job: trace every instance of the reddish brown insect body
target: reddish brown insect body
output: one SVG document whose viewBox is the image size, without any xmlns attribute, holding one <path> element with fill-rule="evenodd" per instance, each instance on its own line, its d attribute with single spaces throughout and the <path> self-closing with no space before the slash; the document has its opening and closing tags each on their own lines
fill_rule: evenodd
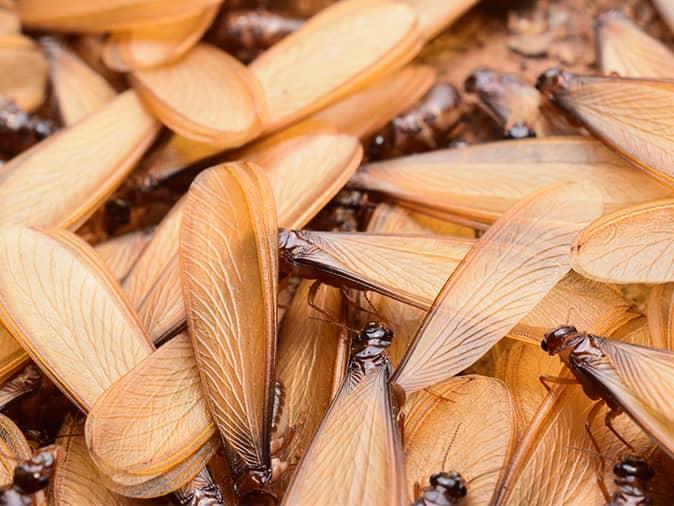
<svg viewBox="0 0 674 506">
<path fill-rule="evenodd" d="M 430 486 L 423 489 L 417 499 L 412 506 L 450 506 L 459 504 L 462 498 L 466 496 L 467 490 L 465 481 L 459 473 L 454 471 L 442 472 L 434 474 L 429 478 Z"/>
<path fill-rule="evenodd" d="M 0 154 L 4 159 L 9 159 L 19 154 L 50 135 L 56 131 L 56 126 L 52 121 L 32 116 L 18 108 L 12 101 L 7 101 L 0 106 Z"/>
<path fill-rule="evenodd" d="M 49 446 L 42 449 L 33 457 L 22 462 L 17 465 L 14 470 L 13 483 L 0 488 L 0 505 L 13 506 L 33 505 L 32 495 L 41 490 L 45 489 L 48 485 L 54 471 L 57 459 L 57 447 L 53 446 Z"/>
<path fill-rule="evenodd" d="M 374 136 L 367 149 L 367 155 L 370 160 L 377 160 L 389 158 L 436 149 L 443 147 L 445 136 L 458 119 L 460 113 L 458 108 L 459 96 L 455 88 L 449 83 L 438 83 L 432 87 L 416 106 L 395 118 L 379 133 Z"/>
<path fill-rule="evenodd" d="M 184 506 L 216 506 L 224 504 L 222 493 L 219 487 L 213 480 L 208 470 L 205 467 L 190 484 L 189 489 L 184 488 L 174 493 L 179 505 Z"/>
<path fill-rule="evenodd" d="M 652 504 L 650 499 L 647 494 L 648 488 L 648 484 L 655 474 L 653 469 L 645 461 L 638 457 L 632 456 L 625 456 L 614 466 L 615 484 L 619 487 L 606 506 L 633 506 L 648 505 Z"/>
</svg>

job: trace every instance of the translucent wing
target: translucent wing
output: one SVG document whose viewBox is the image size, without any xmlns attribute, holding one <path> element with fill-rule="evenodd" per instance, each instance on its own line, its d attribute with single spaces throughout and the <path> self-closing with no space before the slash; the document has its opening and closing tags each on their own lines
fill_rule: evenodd
<svg viewBox="0 0 674 506">
<path fill-rule="evenodd" d="M 347 345 L 343 330 L 337 325 L 325 321 L 325 317 L 307 305 L 311 281 L 303 281 L 298 288 L 280 329 L 277 355 L 276 376 L 282 387 L 280 415 L 275 424 L 274 435 L 285 438 L 287 443 L 279 457 L 285 462 L 294 463 L 302 456 L 330 404 L 334 391 L 339 387 L 340 381 L 336 381 L 344 372 L 346 354 L 344 349 Z M 315 304 L 339 320 L 342 313 L 342 302 L 339 290 L 326 286 L 321 286 L 316 295 Z M 281 477 L 281 491 L 285 488 L 291 475 L 290 470 Z"/>
<path fill-rule="evenodd" d="M 24 350 L 5 327 L 0 325 L 0 383 L 6 380 L 28 362 L 29 358 Z"/>
<path fill-rule="evenodd" d="M 100 394 L 152 351 L 152 346 L 135 314 L 124 297 L 119 287 L 88 245 L 70 233 L 63 231 L 48 232 L 19 228 L 4 228 L 0 234 L 0 317 L 9 330 L 31 357 L 59 388 L 83 411 L 88 411 Z"/>
<path fill-rule="evenodd" d="M 276 129 L 329 104 L 386 72 L 409 61 L 420 48 L 420 40 L 416 25 L 416 16 L 414 10 L 399 1 L 382 2 L 375 0 L 358 1 L 354 0 L 343 0 L 322 11 L 307 22 L 298 30 L 275 45 L 255 60 L 250 67 L 262 86 L 269 110 L 267 129 Z"/>
<path fill-rule="evenodd" d="M 222 0 L 134 0 L 122 2 L 111 2 L 107 0 L 22 0 L 17 6 L 22 22 L 28 26 L 61 31 L 93 31 L 98 32 L 127 30 L 155 23 L 169 22 L 192 15 L 206 7 L 219 4 Z"/>
<path fill-rule="evenodd" d="M 301 275 L 320 279 L 331 284 L 375 291 L 423 309 L 428 309 L 446 279 L 475 243 L 472 239 L 362 233 L 338 233 L 303 231 L 286 231 L 281 233 L 280 246 L 282 255 Z"/>
<path fill-rule="evenodd" d="M 39 47 L 28 37 L 18 34 L 0 35 L 0 68 L 4 69 L 0 82 L 0 94 L 13 100 L 20 109 L 30 111 L 39 107 L 43 102 L 45 98 L 48 73 L 48 64 Z"/>
<path fill-rule="evenodd" d="M 408 503 L 404 489 L 405 483 L 400 436 L 393 413 L 388 383 L 387 367 L 379 367 L 365 377 L 351 390 L 347 378 L 332 403 L 294 475 L 283 501 L 283 505 L 343 504 L 400 505 Z"/>
<path fill-rule="evenodd" d="M 477 3 L 477 0 L 456 0 L 449 2 L 439 2 L 435 0 L 404 0 L 416 10 L 419 20 L 419 26 L 426 40 L 430 40 L 434 37 Z"/>
<path fill-rule="evenodd" d="M 672 113 L 674 109 L 674 82 L 629 78 L 583 76 L 560 71 L 552 71 L 539 81 L 539 87 L 555 102 L 581 121 L 592 133 L 633 163 L 671 186 L 674 179 L 672 168 L 674 164 L 674 142 L 670 134 L 674 126 Z"/>
<path fill-rule="evenodd" d="M 671 228 L 674 223 L 674 200 L 664 200 L 630 208 L 607 215 L 593 223 L 578 236 L 572 248 L 571 261 L 573 269 L 587 277 L 601 281 L 615 283 L 662 283 L 674 280 L 674 259 L 672 245 L 674 239 L 671 234 Z"/>
<path fill-rule="evenodd" d="M 20 428 L 9 418 L 4 415 L 0 414 L 0 482 L 4 484 L 11 483 L 13 479 L 14 468 L 18 461 L 24 460 L 30 458 L 32 451 L 27 441 Z"/>
<path fill-rule="evenodd" d="M 651 336 L 655 347 L 669 349 L 674 349 L 674 313 L 671 311 L 674 306 L 674 284 L 669 283 L 654 286 L 651 290 L 647 306 L 647 318 Z"/>
<path fill-rule="evenodd" d="M 436 299 L 407 353 L 392 379 L 408 392 L 420 389 L 457 374 L 480 358 L 544 297 L 547 292 L 568 272 L 568 251 L 575 236 L 587 223 L 602 213 L 598 193 L 591 186 L 563 185 L 538 192 L 511 209 L 485 234 L 450 277 Z"/>
<path fill-rule="evenodd" d="M 273 373 L 276 332 L 277 255 L 276 248 L 276 218 L 271 190 L 259 169 L 251 164 L 240 163 L 217 166 L 199 175 L 192 184 L 186 200 L 180 240 L 181 276 L 188 324 L 203 385 L 214 422 L 229 445 L 235 450 L 250 469 L 260 471 L 270 468 L 269 441 L 273 395 Z"/>
<path fill-rule="evenodd" d="M 201 44 L 191 49 L 182 59 L 160 67 L 133 71 L 131 81 L 139 96 L 148 107 L 162 122 L 176 133 L 197 141 L 219 145 L 221 149 L 238 146 L 258 135 L 261 130 L 261 122 L 265 116 L 265 107 L 258 84 L 248 70 L 234 58 L 214 46 Z"/>
<path fill-rule="evenodd" d="M 61 457 L 55 469 L 55 473 L 50 483 L 50 494 L 55 504 L 66 506 L 78 506 L 83 504 L 119 506 L 141 505 L 139 501 L 114 494 L 107 489 L 101 482 L 100 475 L 90 458 L 82 433 L 83 424 L 76 421 L 73 416 L 69 415 L 64 422 L 56 442 L 62 449 Z"/>
<path fill-rule="evenodd" d="M 509 461 L 516 439 L 516 416 L 514 403 L 506 386 L 498 380 L 482 376 L 470 375 L 452 379 L 416 394 L 405 406 L 404 434 L 408 492 L 413 497 L 415 483 L 423 487 L 428 485 L 430 475 L 442 471 L 458 471 L 469 484 L 469 492 L 463 502 L 469 505 L 488 504 L 491 499 L 505 463 Z"/>
<path fill-rule="evenodd" d="M 104 59 L 111 52 L 115 54 L 115 60 L 106 62 L 110 67 L 122 72 L 166 64 L 178 59 L 198 42 L 213 20 L 218 11 L 218 6 L 211 6 L 191 16 L 186 17 L 166 24 L 152 24 L 132 30 L 114 33 L 107 39 L 102 55 Z M 122 62 L 121 68 L 115 68 L 114 64 L 118 59 Z"/>
<path fill-rule="evenodd" d="M 121 472 L 142 476 L 152 475 L 171 469 L 202 446 L 213 436 L 215 429 L 207 409 L 189 336 L 184 333 L 177 336 L 145 359 L 104 393 L 98 400 L 87 417 L 86 428 L 87 443 L 92 457 L 99 468 L 112 475 Z"/>
<path fill-rule="evenodd" d="M 666 79 L 674 77 L 674 54 L 660 41 L 644 32 L 620 11 L 612 10 L 600 15 L 595 22 L 595 31 L 598 41 L 599 57 L 601 68 L 604 74 L 616 73 L 623 77 L 659 78 Z"/>
<path fill-rule="evenodd" d="M 70 126 L 90 113 L 96 111 L 115 97 L 116 92 L 104 78 L 86 64 L 74 53 L 67 49 L 55 39 L 49 39 L 43 43 L 49 60 L 50 76 L 60 115 L 66 125 Z"/>
<path fill-rule="evenodd" d="M 482 223 L 491 223 L 518 201 L 534 191 L 562 182 L 591 182 L 600 190 L 606 210 L 610 211 L 643 202 L 668 196 L 671 192 L 645 175 L 641 174 L 596 141 L 574 137 L 555 137 L 551 138 L 504 141 L 458 149 L 443 150 L 425 154 L 409 156 L 367 165 L 352 178 L 351 183 L 357 187 L 381 193 L 387 197 L 414 209 L 441 215 L 449 218 L 458 216 Z"/>
<path fill-rule="evenodd" d="M 118 280 L 124 279 L 131 269 L 153 236 L 151 230 L 142 230 L 125 234 L 106 241 L 95 246 L 96 252 Z"/>
<path fill-rule="evenodd" d="M 0 188 L 0 224 L 5 225 L 31 225 L 61 227 L 74 229 L 84 222 L 126 177 L 152 141 L 158 130 L 158 125 L 146 112 L 133 92 L 129 91 L 122 94 L 96 112 L 70 127 L 59 132 L 20 155 L 3 167 Z"/>
<path fill-rule="evenodd" d="M 381 77 L 365 88 L 349 95 L 313 115 L 312 119 L 325 122 L 336 127 L 338 131 L 364 139 L 378 131 L 392 119 L 415 104 L 430 89 L 435 79 L 435 72 L 431 67 L 419 65 L 410 65 L 394 73 Z"/>
<path fill-rule="evenodd" d="M 674 393 L 674 351 L 656 349 L 613 340 L 600 341 L 600 347 L 608 359 L 606 364 L 602 364 L 598 367 L 587 368 L 587 372 L 608 389 L 627 413 L 649 434 L 655 439 L 670 456 L 674 456 L 674 413 L 671 400 Z"/>
</svg>

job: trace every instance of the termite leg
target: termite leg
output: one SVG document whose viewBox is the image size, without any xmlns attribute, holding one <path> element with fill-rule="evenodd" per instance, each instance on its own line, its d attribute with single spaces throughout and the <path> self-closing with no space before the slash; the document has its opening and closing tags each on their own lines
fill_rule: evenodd
<svg viewBox="0 0 674 506">
<path fill-rule="evenodd" d="M 610 411 L 606 414 L 605 419 L 605 425 L 632 453 L 637 453 L 633 446 L 624 439 L 615 429 L 612 424 L 613 419 L 618 416 L 623 412 L 618 409 L 610 409 Z"/>
<path fill-rule="evenodd" d="M 319 313 L 327 317 L 329 322 L 337 323 L 337 321 L 334 316 L 322 308 L 318 306 L 315 302 L 318 290 L 322 284 L 320 280 L 316 280 L 310 287 L 307 299 L 308 299 L 308 305 L 313 309 Z"/>
<path fill-rule="evenodd" d="M 419 482 L 417 481 L 415 481 L 414 486 L 414 497 L 418 497 L 421 495 L 422 489 L 422 488 Z"/>
<path fill-rule="evenodd" d="M 607 489 L 604 479 L 604 469 L 605 463 L 599 445 L 594 436 L 591 429 L 592 422 L 599 412 L 599 411 L 604 404 L 602 399 L 595 403 L 589 412 L 585 420 L 585 429 L 597 454 L 598 458 L 597 483 L 607 502 L 611 499 Z"/>
<path fill-rule="evenodd" d="M 545 387 L 548 392 L 553 388 L 547 383 L 564 384 L 570 385 L 573 384 L 577 384 L 578 382 L 577 380 L 569 378 L 564 378 L 548 375 L 540 375 L 539 380 L 544 387 Z"/>
</svg>

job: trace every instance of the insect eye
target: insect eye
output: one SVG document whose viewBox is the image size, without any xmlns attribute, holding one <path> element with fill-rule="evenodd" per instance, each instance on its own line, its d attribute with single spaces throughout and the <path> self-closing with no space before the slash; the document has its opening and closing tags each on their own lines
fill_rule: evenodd
<svg viewBox="0 0 674 506">
<path fill-rule="evenodd" d="M 541 348 L 545 351 L 547 352 L 549 348 L 547 338 L 544 338 L 541 342 Z"/>
</svg>

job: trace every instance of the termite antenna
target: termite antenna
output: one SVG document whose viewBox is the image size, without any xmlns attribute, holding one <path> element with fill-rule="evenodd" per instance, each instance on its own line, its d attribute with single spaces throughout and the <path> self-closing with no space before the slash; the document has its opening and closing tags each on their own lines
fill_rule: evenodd
<svg viewBox="0 0 674 506">
<path fill-rule="evenodd" d="M 446 461 L 449 453 L 452 447 L 460 429 L 462 422 L 459 422 L 456 428 L 448 446 L 445 452 L 442 465 L 442 468 L 445 469 L 446 465 Z"/>
<path fill-rule="evenodd" d="M 500 466 L 483 472 L 473 477 L 469 480 L 465 481 L 467 486 L 469 485 L 473 482 L 488 475 L 496 472 L 500 472 L 501 470 L 505 469 L 506 466 Z"/>
</svg>

